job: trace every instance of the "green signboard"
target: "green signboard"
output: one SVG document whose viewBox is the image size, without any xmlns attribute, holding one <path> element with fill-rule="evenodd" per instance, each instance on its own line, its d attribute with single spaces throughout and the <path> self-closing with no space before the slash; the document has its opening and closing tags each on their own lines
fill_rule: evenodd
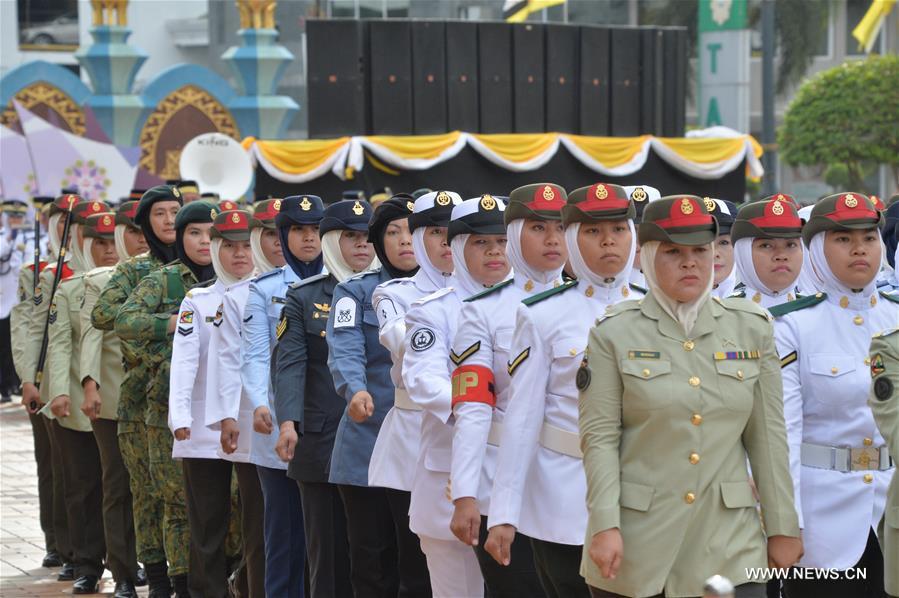
<svg viewBox="0 0 899 598">
<path fill-rule="evenodd" d="M 747 0 L 699 0 L 699 32 L 746 29 L 747 25 Z"/>
</svg>

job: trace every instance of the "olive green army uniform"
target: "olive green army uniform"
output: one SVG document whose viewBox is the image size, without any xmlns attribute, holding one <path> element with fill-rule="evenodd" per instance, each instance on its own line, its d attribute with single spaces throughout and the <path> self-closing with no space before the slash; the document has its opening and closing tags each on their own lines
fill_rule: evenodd
<svg viewBox="0 0 899 598">
<path fill-rule="evenodd" d="M 880 432 L 886 441 L 894 461 L 899 453 L 899 327 L 873 337 L 870 350 L 871 370 L 873 381 L 869 403 Z M 888 595 L 899 598 L 899 478 L 894 473 L 888 492 L 886 509 L 879 533 L 879 537 L 883 552 L 885 576 L 885 589 Z"/>
<path fill-rule="evenodd" d="M 151 482 L 155 493 L 163 497 L 164 507 L 163 534 L 170 575 L 175 576 L 187 573 L 189 560 L 189 530 L 181 466 L 172 457 L 173 438 L 167 422 L 168 408 L 169 375 L 173 336 L 168 330 L 170 317 L 176 313 L 188 289 L 197 283 L 193 273 L 183 264 L 175 263 L 156 270 L 141 280 L 119 311 L 115 321 L 116 334 L 124 341 L 137 341 L 142 344 L 137 356 L 148 368 L 149 379 L 146 388 L 146 429 Z"/>
<path fill-rule="evenodd" d="M 84 276 L 84 297 L 80 313 L 81 327 L 80 381 L 91 379 L 97 384 L 101 402 L 99 417 L 91 423 L 99 452 L 102 470 L 104 532 L 108 553 L 106 564 L 117 581 L 132 581 L 136 580 L 137 566 L 133 507 L 128 471 L 122 458 L 117 431 L 117 416 L 120 386 L 124 375 L 120 342 L 114 332 L 98 330 L 91 325 L 91 312 L 100 294 L 114 271 L 113 267 L 95 268 Z"/>
<path fill-rule="evenodd" d="M 149 455 L 144 417 L 146 406 L 146 390 L 149 380 L 149 368 L 141 359 L 142 341 L 124 339 L 119 341 L 122 355 L 123 376 L 119 388 L 117 411 L 119 445 L 123 460 L 128 471 L 131 492 L 137 555 L 138 560 L 143 563 L 158 563 L 166 561 L 162 527 L 164 516 L 164 502 L 161 494 L 153 492 L 149 467 Z M 141 280 L 151 272 L 162 266 L 161 262 L 147 253 L 120 263 L 116 266 L 90 313 L 91 323 L 95 329 L 113 333 L 118 312 Z"/>
<path fill-rule="evenodd" d="M 767 566 L 766 534 L 799 537 L 799 527 L 793 501 L 783 410 L 780 366 L 769 318 L 761 308 L 742 299 L 708 300 L 700 310 L 690 335 L 666 313 L 651 293 L 641 300 L 620 303 L 590 332 L 586 358 L 578 373 L 580 434 L 587 482 L 588 524 L 581 573 L 589 584 L 605 591 L 628 596 L 701 596 L 704 580 L 716 573 L 738 585 L 750 582 L 746 568 Z M 625 546 L 617 578 L 605 580 L 587 552 L 594 534 L 619 527 Z M 747 454 L 759 493 L 761 513 L 749 484 L 746 461 Z"/>
<path fill-rule="evenodd" d="M 70 398 L 69 415 L 57 419 L 56 437 L 62 453 L 68 527 L 73 550 L 76 577 L 102 575 L 106 551 L 102 511 L 102 475 L 99 451 L 93 435 L 89 418 L 82 413 L 83 392 L 80 375 L 80 350 L 81 328 L 80 312 L 84 296 L 84 273 L 77 273 L 60 283 L 49 309 L 49 337 L 46 367 L 48 374 L 46 385 L 51 403 L 66 395 Z M 49 405 L 44 408 L 45 414 L 51 410 Z"/>
</svg>

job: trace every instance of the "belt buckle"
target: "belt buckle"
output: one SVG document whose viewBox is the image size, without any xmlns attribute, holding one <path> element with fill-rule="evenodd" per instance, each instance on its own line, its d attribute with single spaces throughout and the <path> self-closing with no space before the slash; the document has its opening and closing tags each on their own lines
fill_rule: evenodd
<svg viewBox="0 0 899 598">
<path fill-rule="evenodd" d="M 850 471 L 871 470 L 877 470 L 880 466 L 880 449 L 872 447 L 865 447 L 861 448 L 850 448 Z"/>
</svg>

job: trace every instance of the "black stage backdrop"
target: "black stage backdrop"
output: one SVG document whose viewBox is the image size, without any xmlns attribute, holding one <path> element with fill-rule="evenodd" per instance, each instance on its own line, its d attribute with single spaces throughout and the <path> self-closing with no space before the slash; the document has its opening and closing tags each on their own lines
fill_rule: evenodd
<svg viewBox="0 0 899 598">
<path fill-rule="evenodd" d="M 672 167 L 651 151 L 643 168 L 634 174 L 623 177 L 611 177 L 599 174 L 583 165 L 561 145 L 554 157 L 542 168 L 525 172 L 512 172 L 493 164 L 469 147 L 465 147 L 458 155 L 427 170 L 417 171 L 403 171 L 397 176 L 377 168 L 366 158 L 366 165 L 352 180 L 342 181 L 331 173 L 302 184 L 285 183 L 270 176 L 261 166 L 256 168 L 255 195 L 257 199 L 305 194 L 318 195 L 327 203 L 340 199 L 344 190 L 363 190 L 367 196 L 379 188 L 389 187 L 394 193 L 410 192 L 423 187 L 456 191 L 465 199 L 483 194 L 506 195 L 514 188 L 535 182 L 553 182 L 568 190 L 601 182 L 624 185 L 646 184 L 658 188 L 662 195 L 689 194 L 719 198 L 742 203 L 745 191 L 745 161 L 731 172 L 718 179 L 708 180 L 693 178 Z"/>
</svg>

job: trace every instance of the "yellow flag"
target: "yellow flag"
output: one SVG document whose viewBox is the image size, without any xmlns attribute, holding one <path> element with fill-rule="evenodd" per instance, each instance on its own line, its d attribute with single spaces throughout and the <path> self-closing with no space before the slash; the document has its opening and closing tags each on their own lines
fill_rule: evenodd
<svg viewBox="0 0 899 598">
<path fill-rule="evenodd" d="M 852 32 L 852 36 L 859 42 L 859 48 L 864 49 L 866 53 L 870 52 L 879 33 L 886 17 L 890 12 L 897 0 L 873 0 L 870 7 L 860 22 Z"/>
<path fill-rule="evenodd" d="M 557 5 L 564 4 L 567 0 L 506 0 L 503 7 L 503 17 L 506 22 L 524 22 L 530 14 Z"/>
</svg>

